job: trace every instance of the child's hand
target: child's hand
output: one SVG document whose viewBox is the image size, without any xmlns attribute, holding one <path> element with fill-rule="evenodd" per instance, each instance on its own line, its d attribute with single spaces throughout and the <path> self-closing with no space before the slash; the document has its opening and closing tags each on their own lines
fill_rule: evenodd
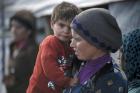
<svg viewBox="0 0 140 93">
<path fill-rule="evenodd" d="M 59 69 L 64 72 L 66 70 L 70 69 L 71 67 L 72 66 L 60 65 Z"/>
<path fill-rule="evenodd" d="M 77 77 L 73 77 L 75 78 L 72 78 L 70 82 L 70 86 L 75 86 L 78 82 L 79 81 Z"/>
</svg>

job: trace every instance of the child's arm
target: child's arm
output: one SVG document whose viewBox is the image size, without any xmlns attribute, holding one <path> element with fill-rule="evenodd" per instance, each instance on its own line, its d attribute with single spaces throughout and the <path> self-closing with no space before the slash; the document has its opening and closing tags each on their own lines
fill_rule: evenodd
<svg viewBox="0 0 140 93">
<path fill-rule="evenodd" d="M 62 87 L 66 87 L 70 85 L 71 78 L 69 77 L 64 76 L 64 72 L 62 70 L 61 71 L 57 62 L 57 59 L 59 55 L 58 56 L 58 52 L 57 48 L 58 49 L 57 43 L 56 41 L 54 46 L 53 44 L 55 43 L 50 43 L 50 41 L 47 45 L 47 42 L 45 45 L 41 46 L 41 65 L 43 69 L 44 72 L 43 72 L 45 75 L 47 80 L 48 79 L 50 81 L 54 81 L 56 85 Z"/>
</svg>

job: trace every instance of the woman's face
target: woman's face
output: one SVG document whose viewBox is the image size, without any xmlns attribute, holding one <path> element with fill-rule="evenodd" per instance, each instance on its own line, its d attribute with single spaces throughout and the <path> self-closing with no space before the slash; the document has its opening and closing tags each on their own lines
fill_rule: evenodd
<svg viewBox="0 0 140 93">
<path fill-rule="evenodd" d="M 72 40 L 70 46 L 73 47 L 74 51 L 75 51 L 75 55 L 79 58 L 78 59 L 82 60 L 86 60 L 95 59 L 105 53 L 101 50 L 90 44 L 79 35 L 72 29 Z"/>
<path fill-rule="evenodd" d="M 21 24 L 19 24 L 21 23 L 15 20 L 12 20 L 11 23 L 11 28 L 10 28 L 14 41 L 18 42 L 23 40 L 27 39 L 30 33 L 30 31 L 28 31 L 28 29 Z"/>
</svg>

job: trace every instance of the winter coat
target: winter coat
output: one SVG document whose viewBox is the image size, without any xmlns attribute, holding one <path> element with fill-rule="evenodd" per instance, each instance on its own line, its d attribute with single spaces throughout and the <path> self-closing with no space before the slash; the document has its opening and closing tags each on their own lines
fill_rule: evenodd
<svg viewBox="0 0 140 93">
<path fill-rule="evenodd" d="M 10 51 L 9 68 L 9 75 L 5 77 L 5 82 L 7 86 L 7 89 L 8 93 L 26 93 L 26 90 L 28 85 L 29 79 L 32 73 L 35 62 L 36 56 L 37 56 L 38 48 L 38 44 L 34 42 L 29 41 L 25 42 L 27 41 L 24 42 L 20 45 L 18 45 L 14 42 L 13 41 L 10 45 Z"/>
</svg>

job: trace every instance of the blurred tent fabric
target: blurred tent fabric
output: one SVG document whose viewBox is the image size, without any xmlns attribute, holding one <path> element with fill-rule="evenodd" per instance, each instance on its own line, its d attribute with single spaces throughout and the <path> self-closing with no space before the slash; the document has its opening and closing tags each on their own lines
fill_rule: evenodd
<svg viewBox="0 0 140 93">
<path fill-rule="evenodd" d="M 81 8 L 92 7 L 100 5 L 102 5 L 115 2 L 120 1 L 125 1 L 123 0 L 20 0 L 14 4 L 13 5 L 8 7 L 7 10 L 10 11 L 14 12 L 22 9 L 26 9 L 31 11 L 38 17 L 46 16 L 47 15 L 51 15 L 53 8 L 58 4 L 64 1 L 70 2 L 75 4 L 76 5 Z"/>
<path fill-rule="evenodd" d="M 37 18 L 41 18 L 45 16 L 50 16 L 52 12 L 54 7 L 58 4 L 64 1 L 68 2 L 73 3 L 79 7 L 80 8 L 86 8 L 98 6 L 107 4 L 120 1 L 125 1 L 123 0 L 15 0 L 17 1 L 13 0 L 8 0 L 11 1 L 11 5 L 9 4 L 10 5 L 6 7 L 6 12 L 5 10 L 6 15 L 5 24 L 6 22 L 6 27 L 8 27 L 9 17 L 13 15 L 16 11 L 24 9 L 31 11 L 32 11 Z M 7 0 L 6 0 L 7 2 L 9 1 Z"/>
</svg>

